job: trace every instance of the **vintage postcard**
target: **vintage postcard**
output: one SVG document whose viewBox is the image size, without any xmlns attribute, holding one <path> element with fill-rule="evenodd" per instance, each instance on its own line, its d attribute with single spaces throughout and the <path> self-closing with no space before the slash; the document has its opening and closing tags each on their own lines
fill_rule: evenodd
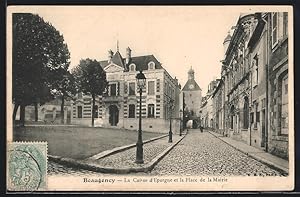
<svg viewBox="0 0 300 197">
<path fill-rule="evenodd" d="M 7 12 L 7 192 L 76 191 L 110 192 L 119 191 L 161 191 L 291 191 L 294 187 L 294 137 L 293 8 L 289 6 L 8 6 Z"/>
</svg>

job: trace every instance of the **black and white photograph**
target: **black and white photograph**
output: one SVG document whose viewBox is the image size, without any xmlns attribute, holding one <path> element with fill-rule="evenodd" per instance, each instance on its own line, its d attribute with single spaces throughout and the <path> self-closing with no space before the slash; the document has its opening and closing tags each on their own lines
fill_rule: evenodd
<svg viewBox="0 0 300 197">
<path fill-rule="evenodd" d="M 294 128 L 293 35 L 293 8 L 289 6 L 50 6 L 8 6 L 7 21 L 7 124 L 7 141 L 9 148 L 7 162 L 7 182 L 9 191 L 207 191 L 245 190 L 258 191 L 294 190 Z"/>
</svg>

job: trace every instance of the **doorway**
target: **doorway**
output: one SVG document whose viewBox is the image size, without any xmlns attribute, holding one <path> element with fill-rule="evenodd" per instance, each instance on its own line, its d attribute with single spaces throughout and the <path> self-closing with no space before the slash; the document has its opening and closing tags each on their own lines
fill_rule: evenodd
<svg viewBox="0 0 300 197">
<path fill-rule="evenodd" d="M 266 139 L 265 140 L 266 136 L 266 135 L 265 131 L 266 133 L 265 126 L 265 109 L 263 109 L 262 112 L 262 117 L 261 132 L 261 139 L 262 137 L 261 143 L 261 147 L 265 147 Z"/>
<path fill-rule="evenodd" d="M 118 106 L 112 105 L 110 106 L 109 107 L 109 122 L 111 125 L 112 126 L 117 126 L 119 119 L 119 111 L 117 107 Z"/>
</svg>

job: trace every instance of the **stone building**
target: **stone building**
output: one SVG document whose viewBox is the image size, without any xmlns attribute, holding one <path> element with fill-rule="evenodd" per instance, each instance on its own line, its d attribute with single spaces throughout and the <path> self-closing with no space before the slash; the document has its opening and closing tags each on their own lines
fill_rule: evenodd
<svg viewBox="0 0 300 197">
<path fill-rule="evenodd" d="M 217 86 L 218 86 L 219 80 L 214 80 L 210 82 L 208 86 L 208 90 L 206 95 L 202 101 L 201 110 L 201 121 L 204 128 L 208 128 L 212 129 L 215 128 L 216 124 L 214 113 L 215 113 L 214 102 L 213 97 L 213 93 L 214 93 Z"/>
<path fill-rule="evenodd" d="M 288 96 L 288 52 L 287 13 L 267 13 L 241 14 L 234 30 L 233 35 L 227 36 L 224 42 L 225 56 L 222 65 L 220 89 L 217 86 L 214 96 L 214 107 L 216 112 L 222 108 L 220 103 L 223 103 L 223 110 L 225 113 L 223 119 L 225 123 L 225 134 L 235 139 L 256 147 L 284 158 L 288 158 L 288 105 L 289 101 Z M 221 102 L 221 96 L 223 93 L 223 101 Z"/>
<path fill-rule="evenodd" d="M 195 80 L 195 75 L 194 77 L 195 72 L 193 71 L 192 66 L 188 72 L 188 79 L 183 88 L 182 87 L 182 92 L 184 103 L 184 111 L 187 116 L 188 113 L 189 119 L 193 120 L 197 121 L 196 120 L 200 119 L 201 104 L 202 96 L 202 91 L 200 87 Z"/>
<path fill-rule="evenodd" d="M 96 99 L 96 104 L 95 125 L 103 127 L 112 127 L 129 129 L 134 130 L 138 130 L 139 106 L 139 94 L 136 82 L 136 75 L 141 69 L 146 76 L 146 85 L 142 93 L 142 128 L 144 131 L 161 132 L 167 132 L 169 129 L 169 121 L 170 115 L 173 120 L 173 127 L 175 132 L 179 131 L 179 122 L 179 113 L 178 104 L 176 108 L 174 103 L 178 103 L 180 88 L 177 79 L 175 79 L 163 68 L 161 64 L 153 55 L 149 55 L 133 57 L 131 55 L 131 50 L 128 46 L 126 50 L 126 58 L 122 57 L 119 51 L 113 52 L 109 49 L 108 56 L 108 60 L 100 61 L 100 64 L 106 73 L 108 83 L 107 94 Z M 90 125 L 91 123 L 91 96 L 79 94 L 77 99 L 72 106 L 72 123 Z M 172 107 L 171 109 L 170 100 L 174 100 Z"/>
<path fill-rule="evenodd" d="M 224 85 L 223 80 L 219 79 L 218 80 L 219 82 L 212 95 L 213 105 L 213 111 L 214 127 L 215 131 L 221 134 L 223 134 L 225 135 L 224 118 L 225 118 L 224 109 L 225 105 L 224 100 Z"/>
<path fill-rule="evenodd" d="M 282 12 L 274 12 L 272 13 L 267 13 L 264 17 L 268 24 L 270 37 L 268 40 L 268 47 L 269 61 L 268 74 L 269 72 L 268 81 L 268 90 L 269 98 L 268 102 L 269 112 L 269 118 L 270 122 L 268 126 L 269 130 L 268 142 L 268 151 L 274 154 L 284 158 L 288 158 L 288 154 L 289 136 L 295 130 L 289 130 L 289 115 L 291 115 L 289 112 L 289 106 L 293 101 L 288 96 L 288 92 L 294 89 L 289 89 L 289 85 L 288 78 L 289 80 L 288 65 L 288 13 Z"/>
<path fill-rule="evenodd" d="M 42 105 L 38 104 L 37 109 L 38 118 L 38 122 L 44 124 L 60 124 L 61 122 L 61 100 L 60 98 L 56 98 Z M 67 99 L 64 102 L 64 124 L 70 124 L 71 122 L 71 101 Z M 25 120 L 30 122 L 34 122 L 35 120 L 35 107 L 31 105 L 25 107 Z M 20 115 L 20 109 L 18 109 L 16 116 L 16 120 L 18 120 Z"/>
</svg>

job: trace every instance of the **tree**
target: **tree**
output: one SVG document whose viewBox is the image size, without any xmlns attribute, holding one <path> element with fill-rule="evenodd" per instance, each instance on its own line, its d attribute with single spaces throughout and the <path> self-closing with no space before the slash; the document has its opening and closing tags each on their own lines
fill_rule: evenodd
<svg viewBox="0 0 300 197">
<path fill-rule="evenodd" d="M 78 66 L 71 71 L 74 76 L 78 89 L 85 94 L 91 95 L 92 97 L 92 125 L 94 128 L 95 103 L 95 100 L 96 96 L 104 95 L 103 94 L 104 91 L 107 86 L 106 74 L 104 70 L 102 68 L 100 64 L 100 63 L 95 60 L 88 59 L 82 60 L 80 60 L 80 62 Z"/>
<path fill-rule="evenodd" d="M 60 97 L 61 101 L 61 113 L 60 111 L 61 118 L 61 122 L 63 125 L 64 121 L 64 107 L 65 99 L 69 98 L 73 99 L 75 97 L 76 91 L 76 85 L 74 77 L 69 71 L 62 71 L 63 75 L 62 80 L 58 80 L 54 83 L 51 85 L 55 88 L 51 91 L 57 96 Z"/>
<path fill-rule="evenodd" d="M 64 42 L 63 36 L 49 23 L 45 22 L 42 18 L 37 15 L 26 13 L 13 13 L 13 59 L 12 57 L 13 64 L 13 101 L 15 105 L 13 116 L 14 121 L 19 105 L 20 107 L 20 116 L 21 124 L 24 125 L 25 115 L 25 106 L 40 103 L 46 102 L 54 98 L 51 93 L 51 89 L 56 88 L 52 85 L 58 80 L 62 80 L 62 75 L 60 71 L 68 69 L 69 63 L 69 52 L 67 46 Z"/>
</svg>

